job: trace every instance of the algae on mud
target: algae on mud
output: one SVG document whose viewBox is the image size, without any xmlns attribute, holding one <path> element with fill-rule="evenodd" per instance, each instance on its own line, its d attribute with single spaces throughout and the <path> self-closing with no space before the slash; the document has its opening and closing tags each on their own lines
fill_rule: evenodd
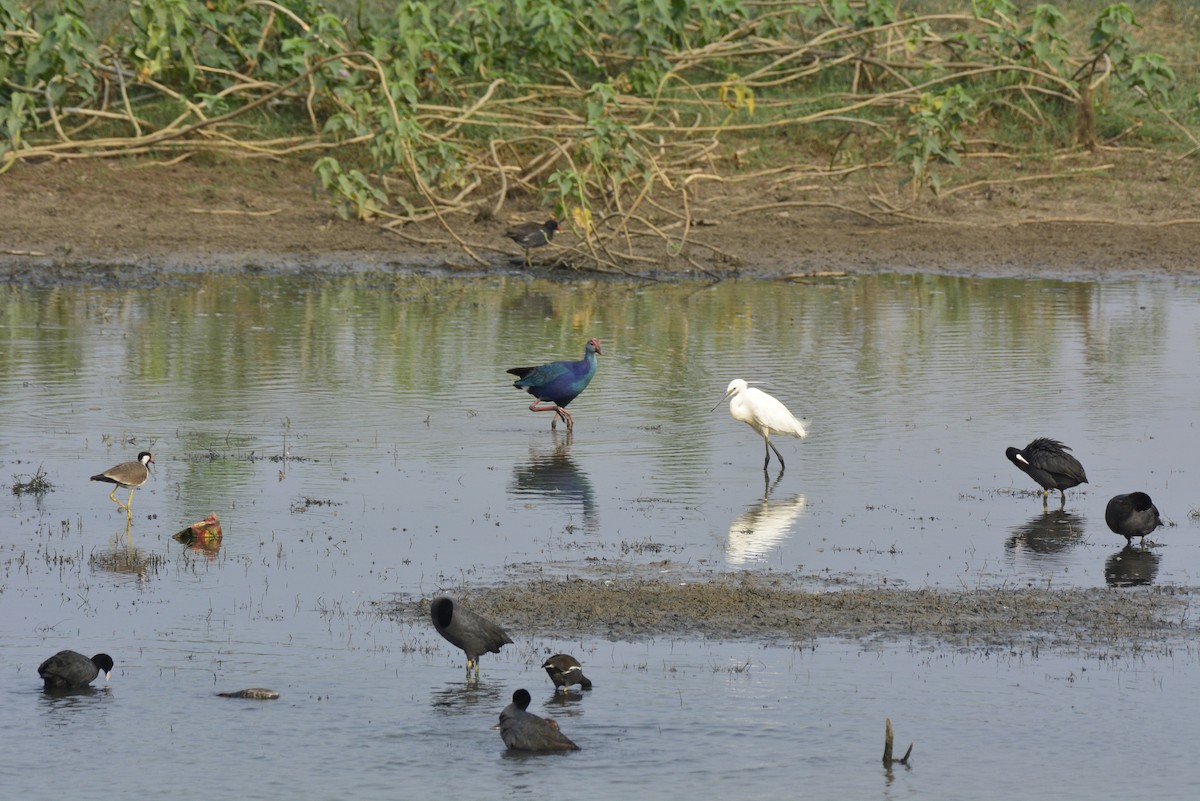
<svg viewBox="0 0 1200 801">
<path fill-rule="evenodd" d="M 990 587 L 960 590 L 821 585 L 815 579 L 784 574 L 739 573 L 666 579 L 650 577 L 655 568 L 645 568 L 642 575 L 616 578 L 516 579 L 509 583 L 452 590 L 452 594 L 520 635 L 571 638 L 589 635 L 615 641 L 671 636 L 801 643 L 827 637 L 882 643 L 909 640 L 924 646 L 986 650 L 1001 648 L 1020 653 L 1048 648 L 1103 657 L 1162 651 L 1200 632 L 1188 614 L 1194 589 L 1170 586 L 1129 589 L 1072 588 L 1062 589 Z M 401 599 L 377 603 L 381 614 L 407 619 L 428 618 L 428 599 Z"/>
</svg>

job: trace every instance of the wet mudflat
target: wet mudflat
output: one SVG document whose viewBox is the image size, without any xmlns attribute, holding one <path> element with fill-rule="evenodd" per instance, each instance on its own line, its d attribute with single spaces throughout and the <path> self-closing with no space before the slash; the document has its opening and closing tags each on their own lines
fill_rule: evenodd
<svg viewBox="0 0 1200 801">
<path fill-rule="evenodd" d="M 23 798 L 49 798 L 102 785 L 126 796 L 169 788 L 182 797 L 387 797 L 455 790 L 481 796 L 529 797 L 586 786 L 591 797 L 626 797 L 633 789 L 753 798 L 861 796 L 956 798 L 1126 792 L 1184 798 L 1196 725 L 1178 711 L 1197 699 L 1196 635 L 1191 606 L 1200 560 L 1194 493 L 1200 285 L 1177 279 L 1096 282 L 908 276 L 706 285 L 552 284 L 511 277 L 436 279 L 373 275 L 315 280 L 201 275 L 153 289 L 6 288 L 0 327 L 4 479 L 44 472 L 52 492 L 5 495 L 0 551 L 4 692 L 11 719 L 0 775 Z M 576 431 L 554 433 L 503 372 L 509 367 L 579 356 L 591 336 L 605 345 L 597 379 L 573 405 Z M 809 424 L 808 440 L 778 442 L 789 469 L 763 477 L 761 438 L 714 406 L 730 377 L 760 380 Z M 516 643 L 485 659 L 479 684 L 464 683 L 461 656 L 432 631 L 423 602 L 442 591 L 460 595 L 503 623 Z M 494 721 L 516 687 L 585 749 L 568 757 L 505 758 Z M 1072 445 L 1091 481 L 1043 511 L 1040 491 L 1002 455 L 1042 434 Z M 63 647 L 116 657 L 112 687 L 63 698 L 41 695 L 35 666 Z M 1102 521 L 1108 497 L 1135 489 L 1147 490 L 1172 524 L 1130 550 Z M 155 476 L 134 495 L 132 524 L 87 477 L 146 448 L 155 453 Z M 559 650 L 579 656 L 597 689 L 556 701 L 540 662 Z M 1155 744 L 1156 773 L 1135 775 L 1102 758 L 1116 738 Z M 886 776 L 879 765 L 884 716 L 893 718 L 900 748 L 915 740 L 914 769 Z M 225 526 L 220 542 L 177 543 L 170 535 L 216 511 Z M 85 768 L 47 776 L 28 770 L 50 752 Z M 267 704 L 215 694 L 262 686 L 282 694 Z"/>
</svg>

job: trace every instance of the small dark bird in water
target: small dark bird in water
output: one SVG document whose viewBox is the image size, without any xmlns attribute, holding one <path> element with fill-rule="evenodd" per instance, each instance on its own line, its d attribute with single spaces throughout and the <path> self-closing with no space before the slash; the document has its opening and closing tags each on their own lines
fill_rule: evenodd
<svg viewBox="0 0 1200 801">
<path fill-rule="evenodd" d="M 1061 504 L 1065 505 L 1065 490 L 1087 482 L 1087 476 L 1081 463 L 1069 452 L 1070 448 L 1055 440 L 1047 438 L 1036 438 L 1022 450 L 1010 446 L 1006 451 L 1006 456 L 1011 462 L 1028 475 L 1043 488 L 1043 499 L 1045 504 L 1049 491 L 1053 489 L 1060 491 Z"/>
<path fill-rule="evenodd" d="M 467 659 L 467 674 L 474 667 L 477 676 L 479 671 L 478 660 L 483 653 L 498 653 L 502 645 L 513 642 L 499 625 L 463 607 L 448 597 L 443 596 L 435 599 L 431 605 L 431 617 L 436 630 L 448 641 L 465 652 Z"/>
<path fill-rule="evenodd" d="M 1148 494 L 1139 491 L 1115 496 L 1108 503 L 1105 513 L 1105 521 L 1111 530 L 1127 539 L 1127 545 L 1131 544 L 1133 536 L 1141 537 L 1144 545 L 1144 538 L 1158 527 L 1163 525 L 1159 512 Z"/>
<path fill-rule="evenodd" d="M 154 463 L 151 453 L 147 451 L 143 451 L 138 454 L 137 461 L 120 463 L 99 474 L 91 476 L 90 480 L 115 484 L 110 498 L 131 517 L 131 504 L 134 490 L 146 482 L 150 474 L 148 464 Z M 129 502 L 123 504 L 114 496 L 119 488 L 130 488 Z"/>
<path fill-rule="evenodd" d="M 596 372 L 598 364 L 597 356 L 602 354 L 599 339 L 592 338 L 586 344 L 583 358 L 578 361 L 565 360 L 532 367 L 511 368 L 506 372 L 519 377 L 512 386 L 525 390 L 537 399 L 528 408 L 534 412 L 550 411 L 555 413 L 551 426 L 554 430 L 558 419 L 562 419 L 569 431 L 573 429 L 573 416 L 564 408 L 581 393 L 589 384 Z"/>
<path fill-rule="evenodd" d="M 114 664 L 112 658 L 104 653 L 98 654 L 91 658 L 70 650 L 63 650 L 42 662 L 37 671 L 43 680 L 45 689 L 50 690 L 79 689 L 90 685 L 102 671 L 105 675 L 106 684 L 109 680 Z"/>
<path fill-rule="evenodd" d="M 534 248 L 545 246 L 552 240 L 559 227 L 558 221 L 551 219 L 544 223 L 528 222 L 515 225 L 509 228 L 504 232 L 504 236 L 511 239 L 524 249 L 526 267 L 531 264 L 529 251 Z"/>
<path fill-rule="evenodd" d="M 562 688 L 563 692 L 567 692 L 569 687 L 577 684 L 584 690 L 591 690 L 592 682 L 583 674 L 581 666 L 578 660 L 568 654 L 557 654 L 548 658 L 542 665 L 554 684 L 557 692 L 558 688 Z"/>
<path fill-rule="evenodd" d="M 514 751 L 545 752 L 579 750 L 578 746 L 561 732 L 556 722 L 542 718 L 526 711 L 532 698 L 526 689 L 520 689 L 514 692 L 511 703 L 499 714 L 501 736 L 507 748 Z"/>
</svg>

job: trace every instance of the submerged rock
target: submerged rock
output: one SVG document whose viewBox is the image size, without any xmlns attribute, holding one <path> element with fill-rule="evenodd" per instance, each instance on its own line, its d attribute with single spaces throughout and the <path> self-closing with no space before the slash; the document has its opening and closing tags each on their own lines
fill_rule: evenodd
<svg viewBox="0 0 1200 801">
<path fill-rule="evenodd" d="M 228 698 L 236 698 L 256 700 L 275 700 L 281 696 L 278 692 L 265 688 L 250 688 L 232 692 L 223 692 L 217 693 L 218 696 Z"/>
</svg>

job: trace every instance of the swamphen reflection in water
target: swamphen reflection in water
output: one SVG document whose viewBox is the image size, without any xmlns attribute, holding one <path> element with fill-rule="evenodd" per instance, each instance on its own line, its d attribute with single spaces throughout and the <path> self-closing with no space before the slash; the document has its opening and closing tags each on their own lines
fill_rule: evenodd
<svg viewBox="0 0 1200 801">
<path fill-rule="evenodd" d="M 771 433 L 793 436 L 802 439 L 807 435 L 803 425 L 787 408 L 783 403 L 767 393 L 749 386 L 745 380 L 738 378 L 729 383 L 724 398 L 714 406 L 713 410 L 725 400 L 729 400 L 730 415 L 735 419 L 744 422 L 763 437 L 765 454 L 763 468 L 765 473 L 768 467 L 771 451 L 775 453 L 780 463 L 780 472 L 784 472 L 785 464 L 781 454 L 769 439 Z"/>
<path fill-rule="evenodd" d="M 1158 527 L 1163 525 L 1159 512 L 1148 494 L 1141 491 L 1114 496 L 1108 503 L 1105 514 L 1105 521 L 1112 531 L 1126 538 L 1128 546 L 1134 536 L 1141 537 L 1144 544 L 1145 537 Z"/>
<path fill-rule="evenodd" d="M 72 650 L 63 650 L 42 662 L 37 671 L 43 680 L 45 690 L 56 690 L 77 689 L 89 686 L 102 671 L 105 675 L 106 684 L 109 679 L 114 665 L 112 658 L 106 654 L 102 653 L 90 658 Z"/>
<path fill-rule="evenodd" d="M 578 660 L 568 654 L 557 654 L 548 658 L 542 665 L 554 684 L 556 693 L 560 687 L 565 694 L 571 685 L 578 685 L 584 690 L 591 690 L 592 682 L 583 674 L 581 665 Z"/>
<path fill-rule="evenodd" d="M 511 239 L 524 249 L 526 267 L 531 265 L 529 250 L 535 248 L 545 246 L 551 241 L 559 226 L 557 220 L 551 219 L 544 223 L 528 222 L 515 225 L 505 231 L 504 236 Z"/>
<path fill-rule="evenodd" d="M 431 605 L 431 618 L 436 630 L 448 641 L 465 652 L 467 659 L 467 674 L 474 667 L 477 676 L 479 671 L 478 660 L 483 653 L 498 653 L 503 644 L 511 644 L 512 640 L 498 624 L 464 608 L 448 597 L 443 596 L 435 599 Z"/>
<path fill-rule="evenodd" d="M 592 338 L 586 344 L 583 358 L 578 361 L 559 361 L 535 367 L 511 368 L 507 372 L 519 377 L 512 386 L 525 390 L 537 399 L 528 407 L 532 411 L 538 412 L 547 411 L 556 413 L 550 426 L 555 429 L 557 420 L 561 418 L 569 431 L 573 429 L 573 418 L 564 408 L 587 387 L 597 370 L 597 356 L 602 354 L 599 340 Z"/>
<path fill-rule="evenodd" d="M 1061 505 L 1065 505 L 1065 489 L 1072 488 L 1088 481 L 1084 469 L 1079 461 L 1069 453 L 1070 448 L 1055 440 L 1047 438 L 1036 438 L 1022 450 L 1012 447 L 1007 448 L 1006 457 L 1021 470 L 1027 474 L 1043 488 L 1043 500 L 1045 505 L 1050 489 L 1054 489 L 1060 491 Z"/>
<path fill-rule="evenodd" d="M 560 731 L 556 723 L 527 712 L 531 697 L 526 689 L 518 689 L 513 695 L 511 703 L 500 713 L 499 722 L 501 736 L 507 748 L 514 751 L 545 752 L 579 750 L 578 746 Z"/>
</svg>

